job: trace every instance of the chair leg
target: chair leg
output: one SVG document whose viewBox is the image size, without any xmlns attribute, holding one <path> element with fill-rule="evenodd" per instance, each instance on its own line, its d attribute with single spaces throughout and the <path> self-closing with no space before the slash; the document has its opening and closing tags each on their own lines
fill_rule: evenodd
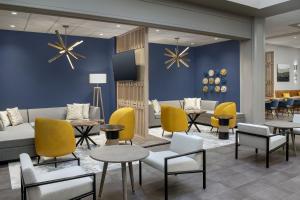
<svg viewBox="0 0 300 200">
<path fill-rule="evenodd" d="M 164 182 L 165 196 L 165 200 L 168 200 L 168 175 L 166 170 L 164 176 L 164 180 L 165 184 Z"/>
<path fill-rule="evenodd" d="M 37 160 L 38 158 L 37 163 L 38 165 L 40 162 L 40 158 L 42 157 L 38 156 Z"/>
<path fill-rule="evenodd" d="M 175 132 L 172 132 L 172 138 L 174 133 Z"/>
<path fill-rule="evenodd" d="M 258 149 L 256 147 L 255 152 L 257 155 L 258 153 Z"/>
<path fill-rule="evenodd" d="M 142 163 L 143 162 L 139 161 L 139 181 L 140 187 L 142 184 Z"/>
<path fill-rule="evenodd" d="M 269 168 L 269 159 L 270 161 L 269 156 L 270 155 L 269 151 L 266 151 L 266 168 Z"/>
<path fill-rule="evenodd" d="M 130 141 L 131 147 L 133 144 L 132 140 L 131 139 Z"/>
<path fill-rule="evenodd" d="M 210 130 L 210 133 L 213 129 L 213 125 Z"/>
<path fill-rule="evenodd" d="M 164 131 L 163 129 L 162 136 L 164 136 Z"/>
<path fill-rule="evenodd" d="M 77 163 L 79 167 L 80 165 L 80 158 L 77 157 L 75 153 L 72 153 L 72 155 L 77 159 Z"/>
<path fill-rule="evenodd" d="M 54 157 L 55 163 L 54 164 L 56 169 L 57 167 L 57 162 L 56 164 L 57 159 L 58 158 Z"/>
</svg>

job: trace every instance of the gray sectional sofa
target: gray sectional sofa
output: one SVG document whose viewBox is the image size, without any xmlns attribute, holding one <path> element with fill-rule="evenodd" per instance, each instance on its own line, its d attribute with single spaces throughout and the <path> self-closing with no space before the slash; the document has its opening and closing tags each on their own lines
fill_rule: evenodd
<svg viewBox="0 0 300 200">
<path fill-rule="evenodd" d="M 205 113 L 200 115 L 196 122 L 203 125 L 207 125 L 210 126 L 210 119 L 214 112 L 215 107 L 218 105 L 218 101 L 206 100 L 201 100 L 201 109 L 205 110 L 207 112 Z M 155 113 L 154 109 L 152 104 L 149 104 L 149 128 L 162 126 L 161 125 L 160 118 L 160 113 Z M 164 104 L 171 105 L 177 107 L 183 107 L 183 101 L 181 100 L 172 100 L 168 101 L 160 101 L 159 103 L 160 105 Z M 237 122 L 245 122 L 245 114 L 238 112 L 237 115 Z"/>
<path fill-rule="evenodd" d="M 31 156 L 36 156 L 34 142 L 34 122 L 36 118 L 40 117 L 45 118 L 58 119 L 65 120 L 66 116 L 67 108 L 65 107 L 56 107 L 54 108 L 48 108 L 32 109 L 20 110 L 24 123 L 17 126 L 12 126 L 6 127 L 4 131 L 0 131 L 0 162 L 5 161 L 18 159 L 19 153 L 27 153 Z M 100 119 L 100 108 L 91 106 L 89 115 L 90 119 Z M 91 130 L 91 134 L 99 134 L 100 130 L 100 126 L 96 126 Z M 75 133 L 78 137 L 79 134 L 76 130 Z"/>
</svg>

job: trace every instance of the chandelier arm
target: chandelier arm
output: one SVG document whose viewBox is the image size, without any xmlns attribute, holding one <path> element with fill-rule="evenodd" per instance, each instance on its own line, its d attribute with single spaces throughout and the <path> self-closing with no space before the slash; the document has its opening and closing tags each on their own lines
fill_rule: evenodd
<svg viewBox="0 0 300 200">
<path fill-rule="evenodd" d="M 67 53 L 77 60 L 78 60 L 78 56 L 77 58 L 71 51 L 67 51 Z"/>
<path fill-rule="evenodd" d="M 66 49 L 65 45 L 61 36 L 57 30 L 55 32 L 58 38 L 60 45 L 64 48 L 62 49 Z"/>
<path fill-rule="evenodd" d="M 179 56 L 183 56 L 181 55 L 183 54 L 190 48 L 188 47 L 184 49 L 179 55 Z"/>
<path fill-rule="evenodd" d="M 173 56 L 175 56 L 177 55 L 170 50 L 171 49 L 165 48 L 165 49 L 166 51 Z"/>
<path fill-rule="evenodd" d="M 177 59 L 173 58 L 172 58 L 170 59 L 166 61 L 165 60 L 165 64 L 167 64 Z"/>
<path fill-rule="evenodd" d="M 86 59 L 86 57 L 80 54 L 73 51 L 72 52 L 73 54 L 78 57 L 84 59 Z"/>
<path fill-rule="evenodd" d="M 174 60 L 167 66 L 167 70 L 169 70 L 172 65 L 177 61 L 175 60 Z"/>
<path fill-rule="evenodd" d="M 72 62 L 67 52 L 66 55 L 66 56 L 72 69 L 73 71 L 74 69 L 74 67 Z"/>
<path fill-rule="evenodd" d="M 48 60 L 48 63 L 51 63 L 61 57 L 63 54 L 59 54 L 54 57 Z"/>
<path fill-rule="evenodd" d="M 188 68 L 191 67 L 183 60 L 181 59 L 179 60 L 180 62 L 181 63 Z"/>
<path fill-rule="evenodd" d="M 60 46 L 55 44 L 49 43 L 48 42 L 48 46 L 61 50 L 62 50 L 64 49 Z"/>
</svg>

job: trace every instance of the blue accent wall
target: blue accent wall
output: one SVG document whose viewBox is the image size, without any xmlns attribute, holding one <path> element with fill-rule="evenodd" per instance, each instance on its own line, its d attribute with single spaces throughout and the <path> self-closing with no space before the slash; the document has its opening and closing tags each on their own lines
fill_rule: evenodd
<svg viewBox="0 0 300 200">
<path fill-rule="evenodd" d="M 82 44 L 75 48 L 75 51 L 86 56 L 85 60 L 74 61 L 75 71 L 71 69 L 66 58 L 62 57 L 50 64 L 47 61 L 58 53 L 55 49 L 48 47 L 47 43 L 50 42 L 54 43 L 58 40 L 54 34 L 46 34 L 25 32 L 9 31 L 4 31 L 0 30 L 0 110 L 16 106 L 20 108 L 36 108 L 66 106 L 66 104 L 77 102 L 82 103 L 88 102 L 92 103 L 93 86 L 89 84 L 89 73 L 107 73 L 108 84 L 102 85 L 106 118 L 107 120 L 115 106 L 115 89 L 112 72 L 111 59 L 114 49 L 114 39 L 101 39 L 82 37 L 68 36 L 68 44 L 80 40 L 85 40 Z"/>
<path fill-rule="evenodd" d="M 220 102 L 229 101 L 233 101 L 237 103 L 237 108 L 239 111 L 240 99 L 240 46 L 239 41 L 235 41 L 230 41 L 222 42 L 209 45 L 201 46 L 196 48 L 196 62 L 195 83 L 196 87 L 195 96 L 200 97 L 204 99 L 214 100 L 218 100 Z M 210 69 L 219 70 L 219 72 L 222 68 L 226 68 L 228 72 L 226 77 L 227 83 L 227 93 L 218 93 L 214 92 L 202 93 L 202 80 L 204 77 L 204 73 Z"/>
<path fill-rule="evenodd" d="M 183 67 L 177 68 L 177 65 L 173 65 L 168 71 L 164 62 L 169 59 L 164 55 L 166 47 L 173 51 L 176 46 L 172 45 L 165 45 L 150 43 L 149 46 L 149 99 L 167 100 L 171 100 L 182 99 L 185 97 L 194 97 L 195 93 L 194 75 L 195 71 L 194 54 L 194 49 L 191 49 L 189 55 L 190 63 L 190 68 Z M 181 52 L 185 47 L 179 47 Z"/>
<path fill-rule="evenodd" d="M 186 97 L 201 97 L 202 99 L 217 100 L 220 102 L 229 101 L 233 101 L 237 103 L 237 108 L 239 111 L 240 97 L 240 46 L 239 41 L 230 40 L 232 41 L 222 42 L 203 46 L 190 48 L 189 53 L 190 51 L 190 68 L 172 66 L 169 71 L 166 69 L 166 65 L 163 63 L 167 60 L 164 49 L 167 48 L 173 49 L 176 47 L 172 45 L 152 44 L 149 45 L 149 95 L 150 99 L 167 100 L 182 99 Z M 215 69 L 219 70 L 222 68 L 227 68 L 228 72 L 226 79 L 228 88 L 227 93 L 208 93 L 206 94 L 202 92 L 202 80 L 206 71 L 207 73 L 209 69 Z M 181 47 L 182 50 L 185 47 Z"/>
</svg>

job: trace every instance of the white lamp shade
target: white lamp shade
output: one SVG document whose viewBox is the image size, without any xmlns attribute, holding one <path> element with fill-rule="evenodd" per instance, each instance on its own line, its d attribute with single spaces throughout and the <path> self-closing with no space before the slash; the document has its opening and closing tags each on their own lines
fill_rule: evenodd
<svg viewBox="0 0 300 200">
<path fill-rule="evenodd" d="M 102 84 L 107 83 L 107 75 L 105 74 L 90 74 L 89 77 L 89 83 L 92 84 Z"/>
</svg>

